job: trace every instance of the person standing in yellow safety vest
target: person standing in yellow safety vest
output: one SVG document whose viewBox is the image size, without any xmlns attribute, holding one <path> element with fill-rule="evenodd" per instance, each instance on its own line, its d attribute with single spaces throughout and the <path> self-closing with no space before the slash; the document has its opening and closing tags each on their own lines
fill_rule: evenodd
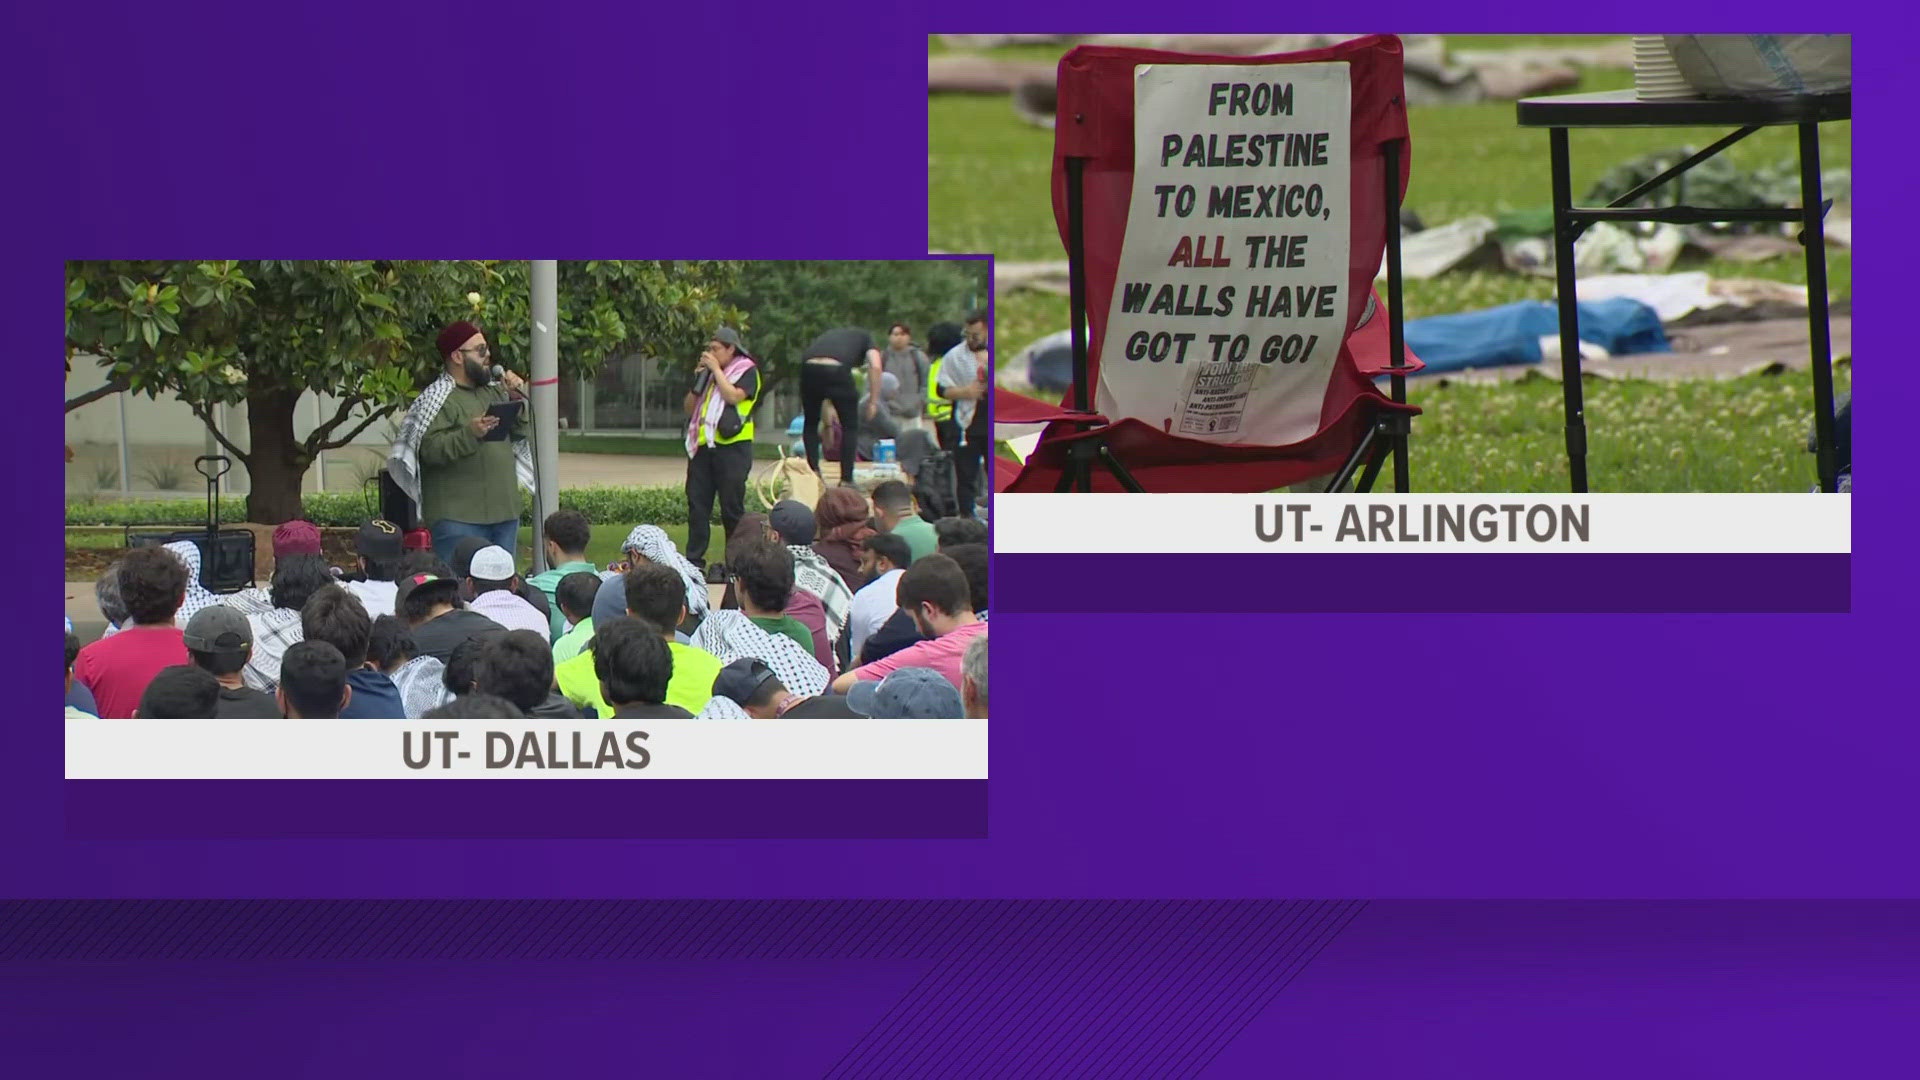
<svg viewBox="0 0 1920 1080">
<path fill-rule="evenodd" d="M 686 486 L 689 514 L 687 557 L 695 566 L 703 566 L 710 539 L 710 519 L 714 499 L 718 496 L 723 530 L 729 540 L 744 514 L 745 484 L 752 467 L 754 430 L 752 411 L 762 388 L 756 362 L 744 350 L 737 330 L 723 326 L 716 331 L 697 363 L 685 404 L 688 414 L 685 443 L 689 458 Z"/>
<path fill-rule="evenodd" d="M 941 447 L 953 454 L 959 507 L 962 516 L 972 516 L 988 439 L 986 411 L 978 407 L 989 388 L 988 329 L 985 312 L 973 311 L 966 316 L 963 339 L 937 360 L 930 378 L 931 393 L 945 405 L 945 416 L 935 416 L 936 432 Z M 930 401 L 929 415 L 935 415 Z"/>
</svg>

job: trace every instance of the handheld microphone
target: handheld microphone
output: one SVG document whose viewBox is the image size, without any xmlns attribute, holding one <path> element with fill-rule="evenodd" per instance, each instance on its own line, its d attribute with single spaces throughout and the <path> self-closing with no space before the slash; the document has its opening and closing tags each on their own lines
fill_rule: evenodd
<svg viewBox="0 0 1920 1080">
<path fill-rule="evenodd" d="M 492 383 L 498 383 L 504 380 L 505 370 L 501 365 L 496 364 L 491 367 L 490 375 Z"/>
</svg>

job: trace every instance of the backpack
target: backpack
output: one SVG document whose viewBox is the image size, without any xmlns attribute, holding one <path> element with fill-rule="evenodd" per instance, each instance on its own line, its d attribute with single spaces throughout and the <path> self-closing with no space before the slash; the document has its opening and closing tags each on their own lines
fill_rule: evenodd
<svg viewBox="0 0 1920 1080">
<path fill-rule="evenodd" d="M 915 474 L 914 494 L 918 502 L 922 516 L 931 521 L 960 515 L 956 469 L 952 452 L 945 450 L 935 450 L 922 459 Z"/>
</svg>

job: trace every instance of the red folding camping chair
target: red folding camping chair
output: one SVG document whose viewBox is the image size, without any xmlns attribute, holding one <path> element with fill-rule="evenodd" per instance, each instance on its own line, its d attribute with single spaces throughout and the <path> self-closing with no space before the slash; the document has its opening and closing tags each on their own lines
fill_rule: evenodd
<svg viewBox="0 0 1920 1080">
<path fill-rule="evenodd" d="M 1265 491 L 1332 474 L 1328 490 L 1340 490 L 1359 473 L 1357 490 L 1369 490 L 1388 457 L 1393 458 L 1395 491 L 1408 490 L 1407 432 L 1416 408 L 1405 404 L 1404 377 L 1421 366 L 1404 350 L 1399 239 L 1400 204 L 1409 170 L 1401 43 L 1393 36 L 1371 35 L 1319 50 L 1251 57 L 1179 54 L 1143 49 L 1082 46 L 1060 61 L 1053 189 L 1055 213 L 1069 257 L 1074 389 L 1059 407 L 998 389 L 994 397 L 995 427 L 1040 425 L 1041 440 L 1020 466 L 996 460 L 996 491 Z M 1317 431 L 1288 445 L 1232 444 L 1183 437 L 1136 417 L 1099 415 L 1090 406 L 1101 372 L 1101 349 L 1122 252 L 1134 171 L 1134 72 L 1139 64 L 1283 65 L 1342 61 L 1349 65 L 1352 121 L 1350 135 L 1351 243 L 1348 256 L 1346 330 L 1321 402 Z M 1384 251 L 1388 270 L 1386 303 L 1372 290 Z M 1383 375 L 1390 384 L 1384 395 L 1374 381 Z"/>
</svg>

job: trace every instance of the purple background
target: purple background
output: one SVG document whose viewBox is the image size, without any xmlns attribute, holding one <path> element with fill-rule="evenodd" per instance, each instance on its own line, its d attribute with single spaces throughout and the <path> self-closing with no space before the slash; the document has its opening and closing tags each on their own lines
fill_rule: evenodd
<svg viewBox="0 0 1920 1080">
<path fill-rule="evenodd" d="M 1101 616 L 1046 614 L 1042 579 L 998 627 L 989 840 L 104 840 L 102 824 L 166 833 L 167 820 L 271 816 L 252 784 L 78 785 L 59 779 L 60 729 L 23 718 L 0 764 L 0 892 L 16 896 L 1293 897 L 1908 897 L 1920 895 L 1912 838 L 1920 753 L 1910 696 L 1913 490 L 1876 466 L 1907 458 L 1866 393 L 1850 614 L 1184 615 L 1106 602 Z M 9 102 L 9 257 L 0 267 L 1 332 L 28 401 L 52 402 L 61 260 L 100 257 L 899 257 L 925 245 L 918 17 L 898 7 L 385 5 L 268 8 L 228 3 L 130 12 L 17 4 L 0 17 L 0 99 Z M 1859 1074 L 1913 1003 L 1916 909 L 1865 905 L 1394 903 L 1375 900 L 1212 1060 L 1211 1073 L 1354 1075 L 1500 1071 L 1560 1075 L 1661 1071 Z M 623 966 L 581 961 L 20 961 L 4 967 L 14 1054 L 76 1053 L 310 1070 L 569 1065 L 819 1075 L 868 1037 L 926 973 L 911 962 L 823 958 L 805 963 L 682 959 Z M 1859 204 L 1877 216 L 1855 263 L 1856 308 L 1899 312 L 1909 220 L 1891 207 L 1907 146 L 1885 137 L 1857 148 Z M 392 835 L 404 817 L 449 817 L 444 781 L 376 797 L 352 785 L 285 785 L 281 809 Z M 22 522 L 52 519 L 61 496 L 51 404 L 0 427 L 13 461 L 4 491 Z M 1230 589 L 1288 570 L 1185 557 L 1144 563 L 1103 585 L 1115 596 Z M 1899 35 L 1859 38 L 1860 130 L 1904 131 Z M 58 604 L 53 530 L 23 528 L 8 544 L 21 611 Z M 1167 28 L 1165 7 L 1135 1 L 1056 20 L 1106 29 Z M 1454 29 L 1541 28 L 1537 4 L 1451 14 Z M 1671 558 L 1635 571 L 1650 595 L 1685 593 L 1699 563 Z M 773 822 L 811 797 L 743 790 L 726 813 Z M 949 29 L 1034 28 L 1030 6 L 985 3 Z M 1786 567 L 1753 579 L 1752 592 L 1816 593 L 1822 583 Z M 957 1031 L 980 1017 L 984 994 L 961 985 L 943 1005 Z M 1889 319 L 1855 328 L 1870 355 L 1904 356 Z M 27 621 L 5 630 L 23 656 L 51 658 L 51 641 Z M 1362 593 L 1394 572 L 1386 556 L 1343 566 Z M 1432 10 L 1407 4 L 1375 21 L 1427 27 Z M 1005 988 L 1045 986 L 1049 968 L 1002 972 Z M 1072 1021 L 1037 997 L 1029 1020 L 1044 1031 Z M 1515 607 L 1508 579 L 1494 572 L 1486 606 Z M 1451 149 L 1415 146 L 1415 182 Z M 1238 26 L 1272 30 L 1272 9 L 1249 4 Z M 52 696 L 20 685 L 29 716 Z"/>
<path fill-rule="evenodd" d="M 1855 902 L 1214 902 L 1104 903 L 586 904 L 572 903 L 36 905 L 0 913 L 25 931 L 1 934 L 0 1045 L 24 1075 L 149 1075 L 156 1065 L 243 1075 L 377 1075 L 968 1076 L 1878 1076 L 1910 1073 L 1912 1016 L 1920 1009 L 1920 905 Z"/>
</svg>

